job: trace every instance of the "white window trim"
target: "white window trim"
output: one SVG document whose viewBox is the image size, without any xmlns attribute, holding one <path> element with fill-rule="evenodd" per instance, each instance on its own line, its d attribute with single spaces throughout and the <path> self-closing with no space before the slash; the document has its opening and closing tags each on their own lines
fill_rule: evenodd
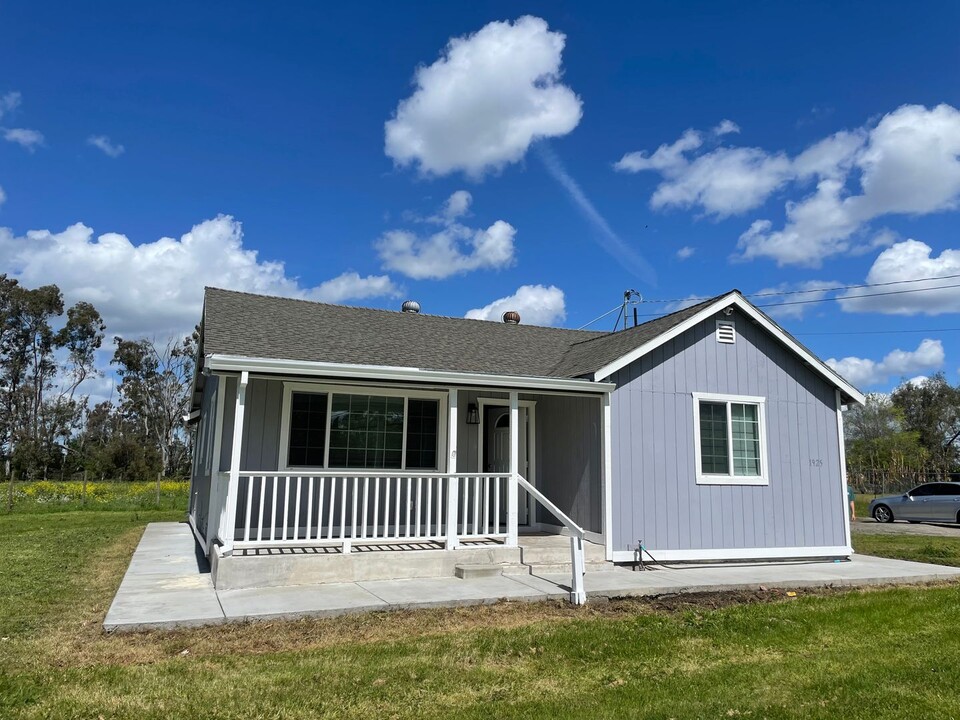
<svg viewBox="0 0 960 720">
<path fill-rule="evenodd" d="M 372 395 L 404 398 L 404 421 L 402 455 L 403 467 L 384 469 L 384 472 L 394 471 L 402 471 L 406 470 L 407 410 L 407 402 L 410 398 L 438 400 L 437 455 L 437 468 L 434 472 L 445 472 L 446 465 L 447 419 L 447 391 L 431 391 L 408 388 L 387 388 L 371 386 L 293 382 L 285 381 L 281 409 L 278 467 L 279 471 L 302 472 L 321 471 L 329 469 L 330 430 L 333 394 L 358 395 Z M 288 466 L 290 423 L 292 395 L 295 392 L 324 393 L 328 395 L 324 463 L 322 467 Z M 370 472 L 377 469 L 365 468 L 338 468 L 346 472 Z"/>
<path fill-rule="evenodd" d="M 706 485 L 739 485 L 762 486 L 769 485 L 769 476 L 767 460 L 767 438 L 765 412 L 765 397 L 693 392 L 693 407 L 696 477 L 697 484 Z M 760 444 L 760 460 L 761 474 L 757 476 L 737 476 L 733 474 L 732 425 L 730 403 L 754 404 L 758 406 L 758 413 Z M 727 403 L 728 459 L 730 474 L 706 474 L 702 472 L 700 425 L 700 401 Z"/>
</svg>

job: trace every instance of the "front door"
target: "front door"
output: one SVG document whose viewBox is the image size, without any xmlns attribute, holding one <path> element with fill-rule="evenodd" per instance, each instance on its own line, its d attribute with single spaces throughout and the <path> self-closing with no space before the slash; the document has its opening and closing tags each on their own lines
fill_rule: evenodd
<svg viewBox="0 0 960 720">
<path fill-rule="evenodd" d="M 488 406 L 484 408 L 483 428 L 484 432 L 483 453 L 483 471 L 490 473 L 510 473 L 510 412 L 508 406 Z M 520 475 L 533 484 L 533 479 L 530 475 L 530 467 L 528 450 L 530 445 L 528 415 L 528 408 L 521 406 L 519 410 L 520 431 L 519 436 L 519 458 L 518 467 Z M 530 500 L 526 492 L 520 488 L 518 496 L 518 525 L 530 525 L 531 514 L 530 509 Z M 501 498 L 501 517 L 505 517 L 506 507 L 506 498 Z"/>
</svg>

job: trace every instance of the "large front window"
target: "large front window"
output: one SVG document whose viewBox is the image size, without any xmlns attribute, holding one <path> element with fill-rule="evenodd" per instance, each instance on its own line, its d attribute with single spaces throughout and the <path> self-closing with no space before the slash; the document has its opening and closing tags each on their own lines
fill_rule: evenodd
<svg viewBox="0 0 960 720">
<path fill-rule="evenodd" d="M 440 399 L 395 395 L 380 395 L 290 388 L 285 394 L 285 426 L 282 435 L 287 441 L 281 455 L 287 468 L 416 469 L 434 470 L 438 468 Z"/>
<path fill-rule="evenodd" d="M 764 430 L 764 399 L 733 396 L 722 396 L 694 393 L 697 476 L 698 484 L 766 484 L 763 440 Z"/>
</svg>

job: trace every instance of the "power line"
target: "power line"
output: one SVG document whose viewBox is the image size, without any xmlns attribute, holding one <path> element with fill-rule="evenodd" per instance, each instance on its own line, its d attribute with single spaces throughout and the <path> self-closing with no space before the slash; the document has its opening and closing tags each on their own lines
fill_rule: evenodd
<svg viewBox="0 0 960 720">
<path fill-rule="evenodd" d="M 794 332 L 793 335 L 815 336 L 828 335 L 873 335 L 896 334 L 918 333 L 923 334 L 929 334 L 949 332 L 960 332 L 960 328 L 932 328 L 928 329 L 913 329 L 891 330 L 863 331 L 834 331 L 812 332 Z"/>
<path fill-rule="evenodd" d="M 904 280 L 857 284 L 799 290 L 791 290 L 745 293 L 745 297 L 767 297 L 814 293 L 819 292 L 833 292 L 842 290 L 859 289 L 875 287 L 885 287 L 893 285 L 953 279 L 960 278 L 960 274 L 948 275 Z M 705 297 L 690 296 L 692 297 L 669 299 L 643 299 L 642 303 L 661 303 L 694 302 L 708 300 L 712 297 Z M 851 297 L 868 297 L 868 295 L 857 295 Z M 940 288 L 928 288 L 932 290 Z"/>
<path fill-rule="evenodd" d="M 920 292 L 930 292 L 960 287 L 959 283 L 928 288 L 917 288 L 891 291 L 876 293 L 860 294 L 852 296 L 821 298 L 790 301 L 778 303 L 756 304 L 757 308 L 774 308 L 797 305 L 860 299 Z M 670 313 L 648 313 L 641 315 L 645 317 L 659 317 Z M 688 298 L 683 301 L 693 301 L 695 298 Z M 755 298 L 758 295 L 750 295 Z M 703 298 L 707 300 L 712 298 Z"/>
</svg>

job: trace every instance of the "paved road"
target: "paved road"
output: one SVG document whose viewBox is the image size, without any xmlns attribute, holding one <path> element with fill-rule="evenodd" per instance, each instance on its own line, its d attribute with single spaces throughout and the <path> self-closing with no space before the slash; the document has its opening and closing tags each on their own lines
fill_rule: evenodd
<svg viewBox="0 0 960 720">
<path fill-rule="evenodd" d="M 852 533 L 888 534 L 904 534 L 960 538 L 960 525 L 954 524 L 922 523 L 910 523 L 903 521 L 896 521 L 892 523 L 879 523 L 869 517 L 868 519 L 858 519 L 851 527 Z"/>
</svg>

